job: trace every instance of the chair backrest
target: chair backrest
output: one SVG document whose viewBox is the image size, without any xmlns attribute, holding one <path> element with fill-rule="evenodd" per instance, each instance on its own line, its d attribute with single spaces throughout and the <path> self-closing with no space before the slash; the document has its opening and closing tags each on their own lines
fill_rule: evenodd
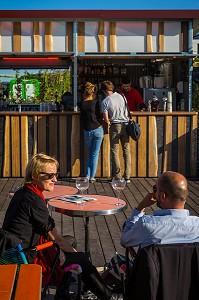
<svg viewBox="0 0 199 300">
<path fill-rule="evenodd" d="M 126 299 L 143 300 L 194 300 L 198 298 L 199 292 L 199 243 L 192 243 L 188 244 L 180 244 L 158 245 L 151 245 L 144 248 L 140 249 L 130 274 L 126 289 Z"/>
</svg>

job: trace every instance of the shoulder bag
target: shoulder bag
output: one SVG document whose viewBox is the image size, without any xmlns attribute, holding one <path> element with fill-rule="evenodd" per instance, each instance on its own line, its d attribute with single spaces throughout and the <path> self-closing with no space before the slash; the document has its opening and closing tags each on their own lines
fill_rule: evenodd
<svg viewBox="0 0 199 300">
<path fill-rule="evenodd" d="M 134 141 L 138 141 L 138 140 L 140 137 L 141 132 L 140 127 L 140 125 L 136 122 L 133 120 L 132 119 L 129 107 L 128 106 L 126 98 L 123 94 L 121 94 L 124 100 L 126 108 L 127 108 L 129 118 L 129 122 L 126 128 L 126 130 L 128 134 Z"/>
</svg>

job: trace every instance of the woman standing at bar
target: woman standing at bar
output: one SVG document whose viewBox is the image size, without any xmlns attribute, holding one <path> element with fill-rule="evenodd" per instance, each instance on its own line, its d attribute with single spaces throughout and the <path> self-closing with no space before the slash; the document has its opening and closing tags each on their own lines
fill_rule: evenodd
<svg viewBox="0 0 199 300">
<path fill-rule="evenodd" d="M 104 133 L 101 121 L 102 118 L 100 110 L 100 106 L 99 102 L 96 98 L 95 85 L 87 81 L 83 88 L 83 101 L 79 103 L 79 107 L 81 111 L 82 118 L 82 122 L 84 133 L 84 140 L 88 153 L 86 165 L 86 175 L 90 180 L 93 184 L 96 181 L 95 176 L 97 168 L 100 149 L 103 138 Z"/>
</svg>

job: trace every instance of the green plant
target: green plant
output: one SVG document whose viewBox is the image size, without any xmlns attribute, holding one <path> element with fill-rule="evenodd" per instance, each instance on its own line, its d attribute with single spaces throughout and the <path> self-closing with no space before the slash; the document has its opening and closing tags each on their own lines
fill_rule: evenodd
<svg viewBox="0 0 199 300">
<path fill-rule="evenodd" d="M 42 101 L 50 102 L 54 102 L 57 100 L 59 103 L 64 92 L 70 91 L 70 71 L 66 69 L 57 70 L 53 69 L 54 70 L 40 70 L 36 73 L 30 73 L 27 71 L 25 71 L 23 76 L 19 76 L 19 70 L 16 71 L 16 78 L 13 83 L 14 87 L 10 88 L 9 96 L 10 102 L 19 103 L 38 103 Z M 35 92 L 31 96 L 31 90 L 30 86 L 26 85 L 26 91 L 21 87 L 26 83 L 34 84 L 35 88 Z M 28 99 L 26 96 L 26 92 L 29 92 Z"/>
</svg>

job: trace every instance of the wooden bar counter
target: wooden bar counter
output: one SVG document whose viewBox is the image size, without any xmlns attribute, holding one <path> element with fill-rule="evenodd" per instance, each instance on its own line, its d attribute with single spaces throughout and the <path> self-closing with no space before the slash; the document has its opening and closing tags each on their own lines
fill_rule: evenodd
<svg viewBox="0 0 199 300">
<path fill-rule="evenodd" d="M 59 113 L 53 112 L 0 112 L 0 177 L 23 177 L 25 168 L 29 158 L 33 153 L 43 152 L 57 158 L 60 164 L 60 177 L 76 177 L 84 173 L 85 163 L 87 155 L 83 140 L 83 131 L 81 125 L 80 114 L 75 112 L 63 112 Z M 197 112 L 137 112 L 132 114 L 133 118 L 140 124 L 141 130 L 141 136 L 138 142 L 131 141 L 132 166 L 131 177 L 156 177 L 162 172 L 168 170 L 178 171 L 188 177 L 193 177 L 197 175 L 197 132 L 198 116 Z M 111 176 L 110 169 L 111 164 L 110 155 L 109 136 L 105 134 L 100 155 L 96 177 L 107 177 Z M 123 161 L 122 152 L 120 150 L 121 161 Z"/>
</svg>

